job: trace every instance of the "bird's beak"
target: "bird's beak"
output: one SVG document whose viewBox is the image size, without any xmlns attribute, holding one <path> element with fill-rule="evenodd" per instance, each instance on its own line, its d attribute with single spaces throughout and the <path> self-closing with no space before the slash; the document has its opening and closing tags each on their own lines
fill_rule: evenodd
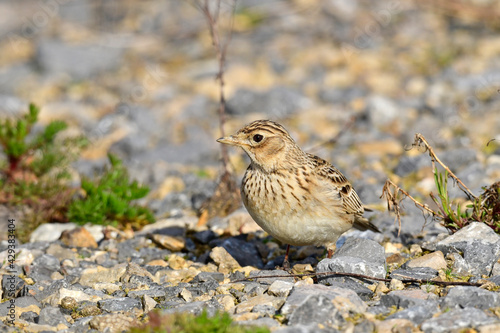
<svg viewBox="0 0 500 333">
<path fill-rule="evenodd" d="M 239 138 L 233 135 L 225 137 L 222 137 L 216 140 L 217 142 L 230 145 L 237 146 L 241 145 Z"/>
</svg>

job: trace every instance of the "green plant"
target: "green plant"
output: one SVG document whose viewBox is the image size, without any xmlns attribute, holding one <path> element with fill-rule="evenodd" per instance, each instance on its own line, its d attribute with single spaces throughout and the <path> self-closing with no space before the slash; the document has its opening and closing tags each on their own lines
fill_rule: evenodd
<svg viewBox="0 0 500 333">
<path fill-rule="evenodd" d="M 499 234 L 500 231 L 500 182 L 496 182 L 488 187 L 483 187 L 483 193 L 478 197 L 473 198 L 471 203 L 467 204 L 465 207 L 459 203 L 453 204 L 453 200 L 449 198 L 447 187 L 448 172 L 439 173 L 435 167 L 434 172 L 435 182 L 438 193 L 439 200 L 431 193 L 431 197 L 438 206 L 442 216 L 442 224 L 451 231 L 454 232 L 464 227 L 471 222 L 476 221 L 484 222 Z"/>
<path fill-rule="evenodd" d="M 5 160 L 0 162 L 0 204 L 15 205 L 23 205 L 28 213 L 23 218 L 23 222 L 17 230 L 17 236 L 22 241 L 26 241 L 31 231 L 40 224 L 47 221 L 65 221 L 65 211 L 70 200 L 72 191 L 65 182 L 68 177 L 65 167 L 77 156 L 77 151 L 87 144 L 83 137 L 57 139 L 57 135 L 67 127 L 66 123 L 59 121 L 50 122 L 42 131 L 35 133 L 34 129 L 41 109 L 30 103 L 28 113 L 16 119 L 8 118 L 0 119 L 0 146 L 5 156 Z"/>
<path fill-rule="evenodd" d="M 132 333 L 192 333 L 248 333 L 268 333 L 270 329 L 263 327 L 248 327 L 233 324 L 230 315 L 227 313 L 216 312 L 213 316 L 209 316 L 207 312 L 203 311 L 200 315 L 196 316 L 186 313 L 179 313 L 163 315 L 157 311 L 149 312 L 149 322 L 141 327 L 133 328 L 129 331 Z"/>
<path fill-rule="evenodd" d="M 446 169 L 444 173 L 439 172 L 435 166 L 434 171 L 434 178 L 439 200 L 435 197 L 433 193 L 429 194 L 439 208 L 443 216 L 443 225 L 447 228 L 454 231 L 463 228 L 472 214 L 471 210 L 464 209 L 460 203 L 455 204 L 454 206 L 452 198 L 451 200 L 448 193 L 448 173 Z"/>
<path fill-rule="evenodd" d="M 70 205 L 68 211 L 68 218 L 72 221 L 82 224 L 89 222 L 106 225 L 111 224 L 126 223 L 130 223 L 132 227 L 137 228 L 143 225 L 154 221 L 154 217 L 149 209 L 133 204 L 132 201 L 142 198 L 148 194 L 149 188 L 145 186 L 141 186 L 137 181 L 130 181 L 127 170 L 119 159 L 109 153 L 110 167 L 98 179 L 92 180 L 83 177 L 81 186 L 85 193 L 85 198 L 74 200 Z"/>
<path fill-rule="evenodd" d="M 439 220 L 450 232 L 455 232 L 472 222 L 476 221 L 485 223 L 497 233 L 500 233 L 500 182 L 496 182 L 487 187 L 483 187 L 483 192 L 478 196 L 474 195 L 466 185 L 438 158 L 433 149 L 421 134 L 417 133 L 412 147 L 423 146 L 429 153 L 431 160 L 438 197 L 430 193 L 431 198 L 438 207 L 438 211 L 434 210 L 427 205 L 420 202 L 389 179 L 385 183 L 381 197 L 385 197 L 389 210 L 393 209 L 395 211 L 397 220 L 401 229 L 401 212 L 400 202 L 406 197 L 412 200 L 417 207 L 429 214 L 435 219 Z M 454 200 L 449 197 L 448 188 L 448 177 L 452 178 L 461 190 L 466 194 L 470 201 L 465 207 L 459 203 L 454 204 Z M 439 172 L 436 165 L 436 161 L 446 171 L 443 173 Z"/>
</svg>

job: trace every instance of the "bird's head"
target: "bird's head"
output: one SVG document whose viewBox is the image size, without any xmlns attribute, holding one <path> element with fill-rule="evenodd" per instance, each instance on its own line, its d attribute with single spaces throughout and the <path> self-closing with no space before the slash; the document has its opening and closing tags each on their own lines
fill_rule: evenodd
<svg viewBox="0 0 500 333">
<path fill-rule="evenodd" d="M 230 136 L 219 138 L 217 142 L 241 147 L 248 155 L 254 164 L 266 171 L 270 172 L 281 168 L 285 168 L 290 164 L 290 160 L 299 155 L 303 154 L 300 149 L 284 127 L 279 124 L 269 120 L 257 120 L 242 128 L 235 134 Z"/>
</svg>

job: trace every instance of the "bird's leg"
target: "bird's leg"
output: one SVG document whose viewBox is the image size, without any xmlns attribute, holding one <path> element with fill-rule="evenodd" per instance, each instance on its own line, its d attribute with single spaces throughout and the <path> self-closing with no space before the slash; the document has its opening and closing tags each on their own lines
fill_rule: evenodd
<svg viewBox="0 0 500 333">
<path fill-rule="evenodd" d="M 336 249 L 336 243 L 334 243 L 327 246 L 327 258 L 332 258 L 332 256 L 334 253 Z"/>
<path fill-rule="evenodd" d="M 283 264 L 283 267 L 285 271 L 289 271 L 290 269 L 290 263 L 288 257 L 289 259 L 289 253 L 290 245 L 287 245 L 286 253 L 285 256 Z"/>
</svg>

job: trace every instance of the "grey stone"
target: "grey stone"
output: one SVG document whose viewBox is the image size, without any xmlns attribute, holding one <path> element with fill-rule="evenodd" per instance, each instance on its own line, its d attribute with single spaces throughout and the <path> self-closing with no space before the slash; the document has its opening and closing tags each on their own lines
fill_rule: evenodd
<svg viewBox="0 0 500 333">
<path fill-rule="evenodd" d="M 484 311 L 474 308 L 464 308 L 462 309 L 454 309 L 448 312 L 444 313 L 437 317 L 426 320 L 421 325 L 421 329 L 426 333 L 440 333 L 456 331 L 465 328 L 474 328 L 479 326 L 498 322 L 498 319 L 487 315 Z"/>
<path fill-rule="evenodd" d="M 273 331 L 275 333 L 335 333 L 340 332 L 342 331 L 332 328 L 319 328 L 317 324 L 310 324 L 308 325 L 299 325 L 289 326 Z"/>
<path fill-rule="evenodd" d="M 475 275 L 490 275 L 494 265 L 500 257 L 500 236 L 495 233 L 492 229 L 485 224 L 480 222 L 474 222 L 463 228 L 452 235 L 439 242 L 436 247 L 445 254 L 452 253 L 463 253 L 463 256 L 470 268 L 471 273 Z"/>
<path fill-rule="evenodd" d="M 238 321 L 238 325 L 250 326 L 255 327 L 263 327 L 276 328 L 280 326 L 279 322 L 271 318 L 267 317 L 262 317 L 255 320 L 242 321 Z"/>
<path fill-rule="evenodd" d="M 261 284 L 257 282 L 248 282 L 250 283 L 245 283 L 245 286 L 243 290 L 244 294 L 248 296 L 249 297 L 253 297 L 264 294 L 264 292 L 270 287 L 266 284 Z M 276 280 L 274 283 L 278 281 L 281 282 L 281 280 Z M 291 283 L 289 282 L 288 282 L 282 281 L 286 283 Z"/>
<path fill-rule="evenodd" d="M 19 318 L 28 322 L 30 322 L 34 323 L 38 321 L 39 316 L 36 312 L 30 311 L 26 311 L 28 312 L 23 312 L 19 317 Z"/>
<path fill-rule="evenodd" d="M 139 298 L 143 297 L 144 296 L 148 296 L 152 298 L 156 298 L 165 299 L 166 295 L 166 293 L 163 287 L 159 286 L 153 286 L 148 289 L 142 290 L 137 290 L 129 291 L 127 294 L 128 297 Z"/>
<path fill-rule="evenodd" d="M 391 272 L 390 277 L 394 279 L 402 280 L 407 279 L 413 279 L 430 280 L 438 276 L 438 271 L 432 268 L 428 267 L 413 267 L 415 268 L 397 269 Z"/>
<path fill-rule="evenodd" d="M 98 305 L 101 310 L 111 313 L 112 312 L 124 312 L 133 310 L 135 308 L 142 309 L 142 304 L 140 300 L 136 298 L 126 297 L 114 297 L 116 298 L 102 300 L 98 301 Z"/>
<path fill-rule="evenodd" d="M 44 288 L 43 291 L 38 291 L 34 296 L 37 301 L 41 302 L 43 301 L 54 294 L 58 293 L 61 288 L 68 288 L 69 284 L 66 280 L 57 280 L 53 282 L 49 285 L 50 286 Z"/>
<path fill-rule="evenodd" d="M 331 299 L 322 295 L 309 295 L 303 302 L 294 309 L 288 320 L 288 325 L 298 325 L 321 324 L 331 327 L 337 328 L 345 324 L 345 320 L 338 309 L 333 304 Z"/>
<path fill-rule="evenodd" d="M 484 310 L 486 309 L 498 307 L 500 306 L 500 298 L 498 293 L 479 288 L 480 287 L 466 286 L 457 286 L 452 288 L 451 288 L 446 296 L 440 300 L 440 304 L 441 308 L 461 308 L 472 307 Z"/>
<path fill-rule="evenodd" d="M 279 297 L 287 297 L 294 286 L 294 283 L 285 281 L 278 280 L 276 281 L 275 281 L 270 285 L 268 290 L 268 294 L 271 295 Z"/>
<path fill-rule="evenodd" d="M 273 307 L 273 306 L 265 304 L 260 304 L 255 306 L 254 306 L 251 312 L 254 312 L 259 313 L 263 315 L 269 316 L 271 317 L 276 314 L 276 308 Z"/>
<path fill-rule="evenodd" d="M 334 255 L 331 259 L 324 259 L 317 265 L 316 272 L 340 272 L 360 274 L 366 275 L 379 278 L 385 278 L 386 272 L 385 252 L 382 246 L 373 240 L 349 237 L 344 244 Z M 343 280 L 336 277 L 324 276 L 326 277 L 318 277 L 318 281 L 323 284 L 327 284 Z"/>
<path fill-rule="evenodd" d="M 119 66 L 123 52 L 123 49 L 115 47 L 111 48 L 101 44 L 72 45 L 56 40 L 51 40 L 41 39 L 37 48 L 36 61 L 42 70 L 51 74 L 68 74 L 75 80 L 79 80 L 89 78 L 106 70 L 110 70 Z"/>
<path fill-rule="evenodd" d="M 47 307 L 42 308 L 39 315 L 39 319 L 38 323 L 52 326 L 56 326 L 61 323 L 66 325 L 69 326 L 69 324 L 62 313 L 59 308 L 49 306 L 45 306 Z"/>
<path fill-rule="evenodd" d="M 470 267 L 469 265 L 460 254 L 456 253 L 448 253 L 447 257 L 452 260 L 452 272 L 455 274 L 464 276 L 470 274 Z"/>
<path fill-rule="evenodd" d="M 67 230 L 71 230 L 76 228 L 76 224 L 72 223 L 44 223 L 39 226 L 31 233 L 30 238 L 30 243 L 46 241 L 47 242 L 53 242 L 59 239 L 63 231 Z"/>
<path fill-rule="evenodd" d="M 437 297 L 435 294 L 427 293 L 420 289 L 414 289 L 410 290 L 400 290 L 392 291 L 385 295 L 382 295 L 380 301 L 380 305 L 386 307 L 390 307 L 394 306 L 397 308 L 407 308 L 418 305 L 422 305 L 433 306 L 436 302 Z"/>
<path fill-rule="evenodd" d="M 31 296 L 23 296 L 25 297 L 21 297 L 14 300 L 16 308 L 24 308 L 29 306 L 34 305 L 40 308 L 42 307 L 41 303 Z M 9 300 L 4 302 L 0 303 L 0 316 L 3 317 L 7 316 L 7 315 L 9 311 L 8 306 L 11 304 Z"/>
<path fill-rule="evenodd" d="M 282 270 L 261 270 L 259 271 L 251 271 L 248 277 L 250 279 L 254 278 L 256 282 L 257 282 L 264 285 L 269 285 L 273 283 L 273 282 L 277 280 L 281 280 L 290 282 L 294 282 L 294 278 L 290 276 L 291 277 L 279 277 L 282 276 L 287 276 L 291 274 L 287 272 Z M 261 278 L 255 279 L 255 278 L 261 276 L 278 276 L 276 277 L 271 277 Z"/>
<path fill-rule="evenodd" d="M 419 325 L 424 321 L 433 317 L 434 314 L 438 312 L 437 302 L 433 301 L 420 305 L 414 305 L 393 314 L 387 317 L 387 319 L 407 319 L 411 321 L 417 325 Z"/>
<path fill-rule="evenodd" d="M 348 289 L 353 290 L 362 300 L 367 301 L 371 299 L 373 297 L 374 293 L 368 288 L 361 283 L 360 283 L 356 280 L 349 278 L 340 277 L 339 280 L 343 278 L 343 281 L 336 281 L 329 283 L 329 286 L 337 288 Z"/>
<path fill-rule="evenodd" d="M 183 304 L 176 307 L 168 308 L 162 312 L 166 314 L 181 312 L 190 313 L 194 315 L 199 315 L 206 309 L 208 316 L 212 316 L 218 311 L 223 310 L 223 307 L 215 300 L 204 302 L 200 301 Z"/>
<path fill-rule="evenodd" d="M 12 299 L 28 295 L 27 294 L 27 288 L 26 284 L 24 280 L 15 275 L 6 275 L 8 274 L 2 276 L 2 283 L 3 299 Z"/>
<path fill-rule="evenodd" d="M 222 282 L 224 279 L 224 274 L 217 272 L 201 272 L 190 282 L 193 283 L 198 283 L 202 282 L 213 281 Z"/>
<path fill-rule="evenodd" d="M 488 279 L 490 281 L 496 284 L 496 285 L 500 285 L 500 275 L 495 275 L 497 276 L 494 276 Z"/>
<path fill-rule="evenodd" d="M 285 303 L 280 310 L 281 314 L 288 315 L 292 313 L 304 300 L 310 296 L 322 295 L 335 302 L 340 311 L 345 314 L 352 313 L 362 313 L 366 311 L 367 306 L 355 292 L 351 290 L 320 285 L 308 285 L 293 288 Z"/>
<path fill-rule="evenodd" d="M 376 327 L 374 323 L 370 321 L 366 320 L 363 320 L 354 327 L 353 333 L 369 333 L 376 332 Z"/>
</svg>

